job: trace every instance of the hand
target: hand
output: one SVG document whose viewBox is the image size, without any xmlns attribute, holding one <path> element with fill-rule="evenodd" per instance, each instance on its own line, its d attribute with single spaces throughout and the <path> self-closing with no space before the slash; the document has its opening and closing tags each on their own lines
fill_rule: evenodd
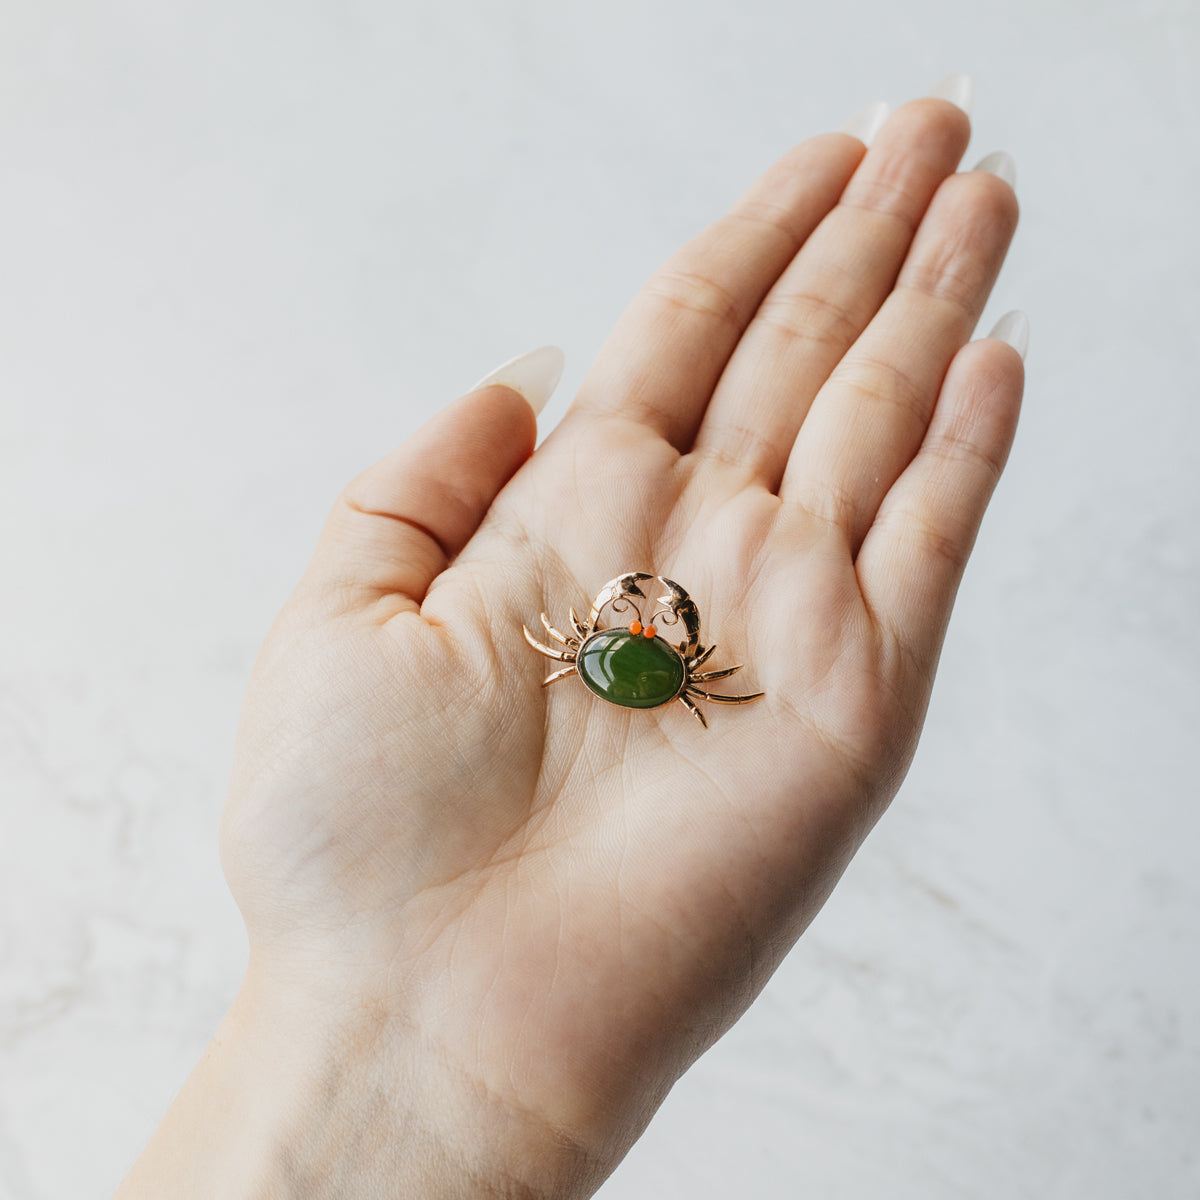
<svg viewBox="0 0 1200 1200">
<path fill-rule="evenodd" d="M 227 1038 L 257 1036 L 303 1095 L 304 1170 L 360 1170 L 357 1195 L 478 1195 L 497 1178 L 516 1195 L 588 1195 L 630 1146 L 678 1076 L 742 1014 L 814 914 L 899 784 L 914 749 L 957 584 L 1014 432 L 1023 376 L 1020 354 L 998 339 L 967 344 L 1016 227 L 1016 198 L 1005 180 L 984 171 L 953 174 L 969 139 L 966 114 L 945 100 L 919 99 L 892 114 L 869 149 L 845 133 L 817 137 L 795 148 L 655 275 L 619 322 L 564 419 L 535 454 L 535 414 L 516 391 L 492 386 L 466 395 L 348 487 L 335 505 L 310 568 L 267 639 L 247 698 L 221 840 L 226 872 L 250 933 L 251 969 Z M 712 691 L 766 693 L 742 708 L 700 702 L 707 730 L 679 703 L 641 712 L 604 704 L 573 677 L 542 687 L 554 665 L 525 644 L 542 611 L 562 630 L 608 579 L 633 569 L 667 575 L 688 589 L 719 652 L 703 669 L 748 664 Z"/>
</svg>

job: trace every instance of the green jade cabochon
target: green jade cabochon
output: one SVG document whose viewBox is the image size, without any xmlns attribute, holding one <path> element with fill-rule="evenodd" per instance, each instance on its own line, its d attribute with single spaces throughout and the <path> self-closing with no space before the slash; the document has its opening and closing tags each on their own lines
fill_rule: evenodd
<svg viewBox="0 0 1200 1200">
<path fill-rule="evenodd" d="M 632 634 L 626 628 L 599 631 L 587 640 L 577 656 L 576 671 L 589 689 L 602 698 L 617 705 L 634 708 L 651 708 L 667 703 L 678 695 L 685 681 L 684 660 L 674 648 L 657 636 L 653 638 Z"/>
</svg>

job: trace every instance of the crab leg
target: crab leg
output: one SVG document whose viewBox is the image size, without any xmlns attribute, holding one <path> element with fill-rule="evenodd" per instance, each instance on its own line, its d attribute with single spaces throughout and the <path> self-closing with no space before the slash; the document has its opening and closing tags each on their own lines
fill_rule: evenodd
<svg viewBox="0 0 1200 1200">
<path fill-rule="evenodd" d="M 697 656 L 693 659 L 688 660 L 689 669 L 693 670 L 704 663 L 716 649 L 715 643 L 705 649 Z"/>
<path fill-rule="evenodd" d="M 572 646 L 572 642 L 557 631 L 549 622 L 546 613 L 541 613 L 540 618 L 543 625 L 547 632 L 553 639 L 566 646 Z"/>
<path fill-rule="evenodd" d="M 528 629 L 523 625 L 523 633 L 528 643 L 536 650 L 546 656 L 564 662 L 574 662 L 576 656 L 572 653 L 567 653 L 553 649 L 542 644 L 535 639 Z"/>
<path fill-rule="evenodd" d="M 575 633 L 581 638 L 587 637 L 587 630 L 583 623 L 577 615 L 573 607 L 569 609 L 570 620 Z"/>
<path fill-rule="evenodd" d="M 574 663 L 553 673 L 544 680 L 542 686 L 545 686 L 559 679 L 563 678 L 576 672 L 576 667 Z"/>
<path fill-rule="evenodd" d="M 707 720 L 696 704 L 685 694 L 680 694 L 678 698 L 684 705 L 700 722 L 707 729 Z"/>
<path fill-rule="evenodd" d="M 744 664 L 738 664 L 729 668 L 711 671 L 698 674 L 693 674 L 689 676 L 689 683 L 705 682 L 726 677 L 734 673 L 742 668 Z"/>
<path fill-rule="evenodd" d="M 737 705 L 747 703 L 764 696 L 766 692 L 742 695 L 727 695 L 713 694 L 688 685 L 685 689 L 685 693 L 692 696 L 697 696 L 712 702 Z"/>
</svg>

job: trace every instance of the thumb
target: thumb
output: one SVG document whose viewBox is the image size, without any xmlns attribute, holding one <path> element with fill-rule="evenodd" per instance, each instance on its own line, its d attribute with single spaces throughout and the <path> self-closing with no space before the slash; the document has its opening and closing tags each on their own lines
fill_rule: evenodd
<svg viewBox="0 0 1200 1200">
<path fill-rule="evenodd" d="M 398 593 L 419 604 L 432 582 L 473 536 L 496 495 L 532 453 L 536 442 L 536 417 L 556 387 L 564 365 L 563 352 L 555 347 L 544 347 L 509 361 L 486 376 L 468 393 L 439 412 L 407 440 L 350 483 L 337 500 L 323 530 L 310 572 L 314 582 L 343 590 Z"/>
</svg>

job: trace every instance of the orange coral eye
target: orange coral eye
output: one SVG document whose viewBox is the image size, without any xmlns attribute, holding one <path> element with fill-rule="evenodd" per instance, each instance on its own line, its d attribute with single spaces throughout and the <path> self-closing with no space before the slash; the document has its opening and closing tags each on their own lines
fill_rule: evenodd
<svg viewBox="0 0 1200 1200">
<path fill-rule="evenodd" d="M 656 627 L 649 625 L 644 628 L 643 633 L 646 638 L 654 638 L 656 635 Z"/>
<path fill-rule="evenodd" d="M 639 620 L 634 619 L 629 626 L 629 632 L 635 637 L 643 632 L 643 628 Z"/>
</svg>

